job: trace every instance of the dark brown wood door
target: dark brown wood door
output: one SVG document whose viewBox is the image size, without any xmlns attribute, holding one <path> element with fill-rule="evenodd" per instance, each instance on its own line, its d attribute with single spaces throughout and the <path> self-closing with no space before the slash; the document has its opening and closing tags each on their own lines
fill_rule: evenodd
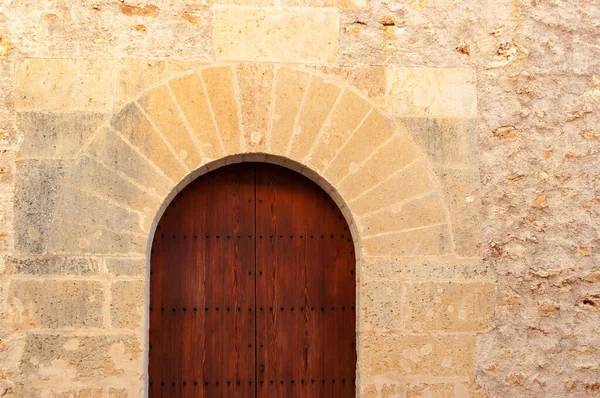
<svg viewBox="0 0 600 398">
<path fill-rule="evenodd" d="M 149 359 L 149 397 L 353 397 L 355 393 L 355 260 L 352 241 L 348 227 L 338 208 L 324 191 L 302 175 L 275 165 L 256 163 L 241 163 L 224 167 L 200 177 L 179 193 L 169 206 L 159 223 L 154 239 L 151 261 Z"/>
</svg>

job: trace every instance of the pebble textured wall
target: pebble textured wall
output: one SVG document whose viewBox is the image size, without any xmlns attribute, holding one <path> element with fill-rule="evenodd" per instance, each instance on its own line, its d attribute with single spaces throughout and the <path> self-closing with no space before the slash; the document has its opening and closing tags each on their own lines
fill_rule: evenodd
<svg viewBox="0 0 600 398">
<path fill-rule="evenodd" d="M 359 397 L 488 397 L 592 396 L 600 394 L 599 359 L 600 270 L 595 260 L 598 243 L 600 56 L 597 37 L 600 6 L 596 0 L 405 1 L 393 0 L 198 0 L 126 1 L 0 0 L 0 359 L 0 397 L 140 397 L 144 391 L 147 238 L 171 195 L 195 176 L 227 162 L 256 160 L 276 162 L 304 173 L 331 192 L 351 223 L 359 258 Z"/>
</svg>

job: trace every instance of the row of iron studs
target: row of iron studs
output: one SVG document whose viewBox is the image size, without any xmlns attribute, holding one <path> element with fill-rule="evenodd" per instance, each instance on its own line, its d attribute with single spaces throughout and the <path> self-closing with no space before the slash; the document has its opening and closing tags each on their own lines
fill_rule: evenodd
<svg viewBox="0 0 600 398">
<path fill-rule="evenodd" d="M 345 384 L 346 380 L 345 378 L 341 378 L 341 384 Z M 172 387 L 174 387 L 178 384 L 174 381 L 172 381 L 171 384 Z M 326 379 L 322 379 L 321 381 L 322 385 L 327 383 Z M 193 381 L 194 387 L 199 385 L 198 381 Z M 209 381 L 204 381 L 204 386 L 209 386 Z M 275 380 L 269 380 L 269 384 L 275 384 Z M 165 382 L 161 380 L 161 387 L 165 387 Z M 295 380 L 291 378 L 290 383 L 295 385 Z M 311 378 L 311 384 L 315 384 L 316 380 Z M 332 379 L 330 383 L 334 384 L 336 383 L 336 379 Z M 220 385 L 220 381 L 216 381 L 214 385 L 218 386 Z M 241 385 L 241 380 L 236 380 L 238 381 L 234 384 Z M 187 381 L 183 381 L 182 384 L 183 386 L 187 386 Z M 152 387 L 154 382 L 150 381 L 148 386 Z M 232 384 L 229 379 L 226 383 L 228 386 Z M 301 378 L 301 384 L 305 384 L 305 380 Z M 248 384 L 250 385 L 252 384 L 252 380 L 248 380 Z M 265 381 L 261 379 L 260 384 L 263 385 Z M 285 382 L 284 380 L 280 380 L 280 384 L 284 384 Z M 355 383 L 355 379 L 353 378 L 351 383 Z"/>
<path fill-rule="evenodd" d="M 172 306 L 171 309 L 174 314 L 178 308 L 176 306 Z M 321 312 L 326 312 L 326 307 L 324 306 L 320 306 Z M 209 307 L 205 307 L 203 311 L 207 312 L 211 309 Z M 341 311 L 345 311 L 345 306 L 338 307 Z M 306 307 L 301 306 L 299 311 L 304 311 Z M 356 309 L 354 305 L 350 307 L 352 312 Z M 315 310 L 315 306 L 311 306 L 310 308 L 311 312 Z M 194 307 L 193 309 L 194 313 L 198 311 L 198 307 Z M 282 306 L 279 311 L 283 312 L 286 308 Z M 187 307 L 182 307 L 183 312 L 187 312 Z M 335 311 L 336 307 L 332 306 L 330 311 Z M 220 307 L 215 307 L 216 312 L 220 311 Z M 165 307 L 161 307 L 161 312 L 165 312 Z M 232 307 L 226 307 L 226 311 L 230 311 Z M 241 307 L 237 307 L 237 311 L 241 313 Z M 258 311 L 263 311 L 265 307 L 260 307 Z M 269 307 L 269 311 L 273 313 L 273 307 Z M 150 311 L 154 310 L 154 306 L 150 306 Z M 290 311 L 294 311 L 294 306 L 290 307 Z M 252 311 L 252 307 L 248 307 L 248 311 L 250 312 Z M 306 310 L 308 311 L 308 306 Z"/>
</svg>

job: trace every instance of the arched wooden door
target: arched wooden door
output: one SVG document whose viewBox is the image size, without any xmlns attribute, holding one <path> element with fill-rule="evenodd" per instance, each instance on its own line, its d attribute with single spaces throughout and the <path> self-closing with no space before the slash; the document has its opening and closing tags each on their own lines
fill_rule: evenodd
<svg viewBox="0 0 600 398">
<path fill-rule="evenodd" d="M 355 397 L 356 340 L 355 329 L 355 260 L 353 244 L 348 227 L 339 209 L 327 194 L 304 176 L 282 167 L 264 163 L 240 163 L 220 168 L 197 179 L 176 196 L 159 222 L 152 245 L 150 287 L 149 376 L 149 397 Z"/>
</svg>

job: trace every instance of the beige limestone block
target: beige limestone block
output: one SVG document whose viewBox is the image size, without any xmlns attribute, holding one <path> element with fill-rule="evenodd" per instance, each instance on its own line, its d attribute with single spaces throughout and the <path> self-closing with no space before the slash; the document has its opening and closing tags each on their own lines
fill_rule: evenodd
<svg viewBox="0 0 600 398">
<path fill-rule="evenodd" d="M 423 197 L 398 205 L 394 205 L 384 210 L 371 215 L 357 221 L 358 227 L 362 237 L 380 234 L 389 233 L 416 228 L 439 224 L 447 222 L 446 217 L 445 209 L 442 196 L 438 192 L 433 194 Z"/>
<path fill-rule="evenodd" d="M 403 202 L 432 192 L 436 189 L 433 172 L 430 167 L 426 159 L 420 159 L 410 164 L 411 165 L 399 171 L 383 183 L 370 190 L 365 191 L 359 196 L 348 202 L 349 207 L 357 217 L 371 213 L 394 204 L 402 205 Z"/>
<path fill-rule="evenodd" d="M 216 5 L 231 6 L 237 6 L 260 7 L 268 7 L 274 5 L 274 0 L 191 0 L 203 5 L 206 4 Z"/>
<path fill-rule="evenodd" d="M 71 382 L 85 383 L 95 385 L 97 384 L 124 387 L 135 385 L 143 370 L 143 355 L 139 340 L 133 335 L 120 335 L 113 332 L 107 335 L 39 334 L 28 334 L 20 367 L 20 371 L 30 380 L 30 390 L 42 388 L 54 389 L 62 383 L 67 383 L 66 387 L 71 387 Z M 118 377 L 129 378 L 128 383 L 123 386 Z"/>
<path fill-rule="evenodd" d="M 113 231 L 101 226 L 97 225 L 82 224 L 60 219 L 58 219 L 53 222 L 48 245 L 48 253 L 75 253 L 98 254 L 128 254 L 139 255 L 145 252 L 147 237 L 145 234 L 136 234 L 125 231 Z"/>
<path fill-rule="evenodd" d="M 475 117 L 477 113 L 476 86 L 476 75 L 474 70 L 457 68 L 436 68 L 404 67 L 390 66 L 387 72 L 387 107 L 390 114 L 396 116 L 455 117 Z"/>
<path fill-rule="evenodd" d="M 106 119 L 107 115 L 103 113 L 89 113 L 85 112 L 69 113 L 25 112 L 19 112 L 17 116 L 17 127 L 24 137 L 17 156 L 21 159 L 30 158 L 72 159 L 76 157 L 101 124 Z"/>
<path fill-rule="evenodd" d="M 333 7 L 341 9 L 349 9 L 353 10 L 367 6 L 366 0 L 275 0 L 275 5 L 279 6 L 290 7 Z"/>
<path fill-rule="evenodd" d="M 313 75 L 310 81 L 307 94 L 303 104 L 296 124 L 293 131 L 292 140 L 289 152 L 289 157 L 300 162 L 307 154 L 330 112 L 334 106 L 340 94 L 341 88 L 336 84 L 326 80 L 319 76 Z"/>
<path fill-rule="evenodd" d="M 17 65 L 16 89 L 15 105 L 17 110 L 80 111 L 107 111 L 112 110 L 114 86 L 114 61 L 103 59 L 25 59 Z"/>
<path fill-rule="evenodd" d="M 95 275 L 101 272 L 100 259 L 92 257 L 58 256 L 21 256 L 15 257 L 11 256 L 6 258 L 5 265 L 6 273 L 16 274 L 35 275 Z"/>
<path fill-rule="evenodd" d="M 107 269 L 110 274 L 116 276 L 142 276 L 146 274 L 146 258 L 116 258 L 108 258 L 105 260 Z"/>
<path fill-rule="evenodd" d="M 365 281 L 369 281 L 375 279 L 399 279 L 403 277 L 404 270 L 403 269 L 403 262 L 398 259 L 387 257 L 376 257 L 362 256 L 360 263 L 360 280 Z"/>
<path fill-rule="evenodd" d="M 483 331 L 491 327 L 493 322 L 495 295 L 495 285 L 490 282 L 407 282 L 405 286 L 406 290 L 405 300 L 403 304 L 405 324 L 406 330 L 421 331 L 444 331 L 448 332 L 455 331 L 460 332 Z"/>
<path fill-rule="evenodd" d="M 205 157 L 211 159 L 216 159 L 222 156 L 223 152 L 220 138 L 215 126 L 215 122 L 211 112 L 205 90 L 200 77 L 196 72 L 177 79 L 171 80 L 169 84 L 186 120 L 192 129 L 196 139 Z"/>
<path fill-rule="evenodd" d="M 150 88 L 199 65 L 200 63 L 196 61 L 166 60 L 131 58 L 123 58 L 117 60 L 116 69 L 116 101 L 119 106 L 134 100 L 144 92 Z"/>
<path fill-rule="evenodd" d="M 373 109 L 361 126 L 354 133 L 349 140 L 339 151 L 339 152 L 324 171 L 324 175 L 331 181 L 335 183 L 343 178 L 353 169 L 369 156 L 373 151 L 387 139 L 391 137 L 395 130 L 393 122 L 389 119 L 380 111 Z"/>
<path fill-rule="evenodd" d="M 415 160 L 422 156 L 419 149 L 414 143 L 411 138 L 404 134 L 397 135 L 380 148 L 375 151 L 372 157 L 368 158 L 364 164 L 359 164 L 351 163 L 349 166 L 349 174 L 340 184 L 338 189 L 342 196 L 349 201 L 358 196 L 367 189 L 374 187 Z"/>
<path fill-rule="evenodd" d="M 465 170 L 457 169 L 442 169 L 439 172 L 452 224 L 454 240 L 455 250 L 458 255 L 472 257 L 481 257 L 482 234 L 481 223 L 480 175 L 478 169 Z"/>
<path fill-rule="evenodd" d="M 226 155 L 236 154 L 240 152 L 241 139 L 240 122 L 238 112 L 238 101 L 234 89 L 234 79 L 233 72 L 231 67 L 215 67 L 202 70 L 202 75 L 206 88 L 207 93 Z"/>
<path fill-rule="evenodd" d="M 406 393 L 406 398 L 418 398 L 422 397 L 435 398 L 441 398 L 454 397 L 458 398 L 463 397 L 467 398 L 469 396 L 467 387 L 462 384 L 444 384 L 422 383 L 415 383 L 407 386 Z"/>
<path fill-rule="evenodd" d="M 108 397 L 111 398 L 131 398 L 127 389 L 124 389 L 110 388 Z"/>
<path fill-rule="evenodd" d="M 333 63 L 337 61 L 337 56 L 339 29 L 339 18 L 336 9 L 293 9 L 273 8 L 267 9 L 243 7 L 231 8 L 220 7 L 214 9 L 213 35 L 212 37 L 216 58 L 228 60 L 319 63 Z"/>
<path fill-rule="evenodd" d="M 142 227 L 140 213 L 134 212 L 129 209 L 117 206 L 105 200 L 91 194 L 79 190 L 75 187 L 66 185 L 62 187 L 61 198 L 61 204 L 54 215 L 54 219 L 62 219 L 70 222 L 94 226 L 100 226 L 112 231 L 120 231 L 131 233 L 146 234 Z"/>
<path fill-rule="evenodd" d="M 478 120 L 473 118 L 439 118 L 409 117 L 396 120 L 402 124 L 427 155 L 430 162 L 438 167 L 459 168 L 470 168 L 477 167 L 479 146 L 478 141 Z"/>
<path fill-rule="evenodd" d="M 89 388 L 77 388 L 69 389 L 69 391 L 65 391 L 64 388 L 57 387 L 57 391 L 52 391 L 52 398 L 103 398 L 104 394 L 103 389 Z M 49 391 L 45 390 L 43 394 L 45 394 Z"/>
<path fill-rule="evenodd" d="M 471 376 L 475 354 L 475 336 L 462 334 L 456 335 L 376 333 L 362 334 L 362 343 L 359 364 L 359 373 L 367 378 L 380 375 L 397 376 L 417 375 L 428 376 Z"/>
<path fill-rule="evenodd" d="M 328 119 L 322 127 L 321 131 L 314 145 L 314 148 L 307 164 L 317 170 L 324 170 L 339 150 L 359 125 L 371 107 L 369 103 L 354 92 L 350 90 L 345 90 Z"/>
<path fill-rule="evenodd" d="M 384 281 L 370 281 L 360 284 L 360 307 L 361 311 L 359 332 L 375 330 L 398 330 L 402 329 L 402 308 L 403 284 L 398 281 L 386 280 Z"/>
<path fill-rule="evenodd" d="M 448 253 L 451 248 L 450 235 L 449 230 L 447 225 L 437 225 L 409 231 L 387 234 L 379 236 L 367 237 L 362 240 L 364 254 L 370 256 L 415 256 L 438 255 Z"/>
<path fill-rule="evenodd" d="M 283 67 L 279 67 L 276 73 L 275 82 L 274 109 L 273 110 L 271 131 L 268 139 L 267 146 L 271 153 L 279 155 L 285 155 L 292 137 L 295 121 L 300 109 L 310 77 L 308 73 L 300 70 Z"/>
<path fill-rule="evenodd" d="M 383 105 L 385 97 L 386 87 L 386 67 L 380 66 L 363 65 L 354 67 L 353 66 L 351 76 L 346 81 L 375 103 L 379 105 Z"/>
<path fill-rule="evenodd" d="M 67 180 L 69 184 L 86 192 L 94 193 L 102 198 L 106 198 L 117 203 L 140 211 L 146 214 L 153 214 L 160 205 L 159 199 L 149 194 L 138 186 L 124 178 L 115 171 L 107 168 L 103 165 L 88 157 L 84 156 L 73 166 L 73 170 Z"/>
<path fill-rule="evenodd" d="M 454 256 L 441 256 L 437 258 L 430 257 L 422 258 L 407 259 L 404 265 L 404 275 L 406 278 L 421 279 L 455 279 L 459 280 L 472 279 L 488 279 L 496 277 L 496 270 L 493 263 L 486 262 L 482 262 L 478 259 L 471 259 L 467 260 L 463 258 Z"/>
<path fill-rule="evenodd" d="M 113 118 L 112 123 L 113 128 L 119 132 L 129 143 L 137 148 L 141 154 L 150 160 L 158 167 L 170 178 L 174 181 L 178 181 L 186 175 L 187 171 L 183 166 L 164 140 L 136 105 L 137 104 L 133 103 L 126 106 Z"/>
<path fill-rule="evenodd" d="M 241 63 L 236 68 L 236 74 L 238 83 L 244 135 L 243 139 L 245 144 L 246 151 L 254 152 L 257 151 L 263 151 L 265 146 L 265 140 L 271 118 L 271 105 L 273 90 L 273 75 L 274 71 L 272 65 L 261 64 Z"/>
<path fill-rule="evenodd" d="M 200 166 L 202 162 L 202 155 L 199 151 L 198 147 L 192 138 L 179 110 L 172 97 L 168 86 L 164 85 L 156 88 L 140 98 L 138 102 L 151 121 L 174 151 L 181 161 L 186 164 L 189 169 L 193 170 Z"/>
<path fill-rule="evenodd" d="M 23 329 L 52 328 L 70 328 L 103 327 L 103 315 L 102 308 L 104 304 L 105 291 L 102 283 L 93 281 L 73 280 L 25 280 L 13 279 L 10 284 L 8 296 L 9 313 L 7 321 L 9 325 Z"/>
<path fill-rule="evenodd" d="M 111 287 L 111 318 L 113 327 L 134 329 L 143 326 L 143 317 L 145 306 L 145 285 L 144 281 L 119 281 L 113 283 Z"/>
<path fill-rule="evenodd" d="M 155 196 L 166 197 L 173 187 L 175 183 L 166 176 L 163 173 L 159 168 L 145 157 L 129 143 L 122 139 L 120 134 L 108 128 L 104 128 L 96 137 L 87 148 L 86 153 L 94 159 L 116 171 L 130 178 L 143 187 L 145 191 Z"/>
</svg>

